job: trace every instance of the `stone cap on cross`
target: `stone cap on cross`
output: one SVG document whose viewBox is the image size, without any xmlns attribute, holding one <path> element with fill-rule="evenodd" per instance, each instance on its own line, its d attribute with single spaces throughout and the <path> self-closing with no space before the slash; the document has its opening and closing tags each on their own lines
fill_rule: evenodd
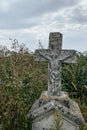
<svg viewBox="0 0 87 130">
<path fill-rule="evenodd" d="M 48 63 L 48 94 L 52 96 L 61 96 L 61 63 L 76 63 L 77 59 L 76 55 L 76 51 L 74 50 L 62 50 L 62 34 L 58 32 L 52 32 L 54 33 L 50 33 L 49 40 L 49 49 L 37 49 L 35 52 L 35 61 L 48 61 L 49 65 Z"/>
</svg>

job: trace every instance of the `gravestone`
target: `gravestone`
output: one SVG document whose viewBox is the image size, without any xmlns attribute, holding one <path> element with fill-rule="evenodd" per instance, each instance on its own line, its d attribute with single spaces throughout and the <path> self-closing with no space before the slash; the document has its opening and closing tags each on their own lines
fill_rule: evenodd
<svg viewBox="0 0 87 130">
<path fill-rule="evenodd" d="M 32 119 L 32 130 L 48 130 L 55 129 L 55 119 L 54 114 L 55 110 L 62 114 L 62 129 L 65 130 L 79 130 L 80 124 L 81 126 L 84 122 L 84 120 L 82 116 L 79 108 L 77 103 L 70 99 L 66 93 L 61 91 L 61 69 L 62 63 L 76 63 L 77 58 L 76 55 L 76 51 L 74 50 L 62 50 L 62 34 L 57 32 L 53 32 L 55 33 L 50 33 L 49 40 L 49 49 L 39 49 L 35 51 L 35 61 L 47 61 L 48 63 L 48 91 L 42 93 L 39 99 L 35 102 L 30 111 L 28 115 L 28 117 Z"/>
</svg>

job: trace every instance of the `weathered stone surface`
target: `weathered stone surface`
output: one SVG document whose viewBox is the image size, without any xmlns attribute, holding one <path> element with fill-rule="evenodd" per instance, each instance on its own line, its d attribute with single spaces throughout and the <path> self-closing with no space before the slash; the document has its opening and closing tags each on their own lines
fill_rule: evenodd
<svg viewBox="0 0 87 130">
<path fill-rule="evenodd" d="M 45 127 L 48 121 L 47 129 L 48 128 L 55 128 L 53 121 L 54 119 L 54 114 L 53 114 L 55 110 L 56 110 L 62 114 L 63 125 L 64 124 L 66 124 L 62 127 L 66 127 L 67 129 L 65 130 L 78 130 L 75 128 L 80 128 L 78 127 L 84 123 L 84 120 L 82 116 L 79 108 L 77 103 L 70 99 L 71 98 L 61 99 L 56 100 L 48 99 L 47 97 L 47 100 L 42 98 L 42 99 L 40 98 L 39 100 L 35 102 L 36 103 L 32 106 L 31 110 L 31 114 L 29 115 L 33 121 L 33 127 L 39 126 L 39 124 L 41 128 L 40 129 L 41 130 L 42 126 L 44 127 L 42 128 L 47 128 Z M 42 103 L 40 107 L 40 103 L 41 99 L 43 103 Z M 71 126 L 71 128 L 72 129 L 67 128 L 68 127 Z M 67 127 L 66 126 L 67 123 Z M 39 130 L 39 127 L 38 129 Z"/>
<path fill-rule="evenodd" d="M 35 60 L 38 61 L 47 61 L 49 62 L 48 67 L 48 91 L 43 92 L 40 97 L 33 105 L 28 115 L 28 119 L 29 117 L 32 121 L 32 130 L 51 130 L 52 128 L 55 129 L 55 122 L 54 124 L 55 119 L 54 114 L 55 110 L 62 114 L 62 122 L 63 122 L 62 126 L 63 130 L 79 130 L 79 128 L 83 123 L 84 125 L 84 120 L 80 111 L 78 104 L 72 100 L 68 97 L 67 93 L 61 91 L 61 63 L 67 62 L 68 63 L 76 63 L 76 55 L 74 50 L 62 50 L 62 34 L 60 33 L 51 33 L 49 39 L 49 49 L 36 50 L 35 54 L 36 58 Z"/>
<path fill-rule="evenodd" d="M 61 63 L 65 62 L 68 63 L 76 63 L 76 51 L 74 50 L 62 50 L 62 34 L 57 32 L 55 33 L 50 33 L 49 40 L 49 49 L 40 49 L 35 51 L 35 61 L 48 61 L 49 65 L 48 63 L 48 95 L 52 95 L 52 96 L 56 95 L 57 96 L 61 96 Z"/>
<path fill-rule="evenodd" d="M 68 97 L 69 98 L 63 99 L 59 99 L 58 97 L 58 100 L 45 98 L 46 99 L 41 98 L 35 102 L 36 103 L 32 106 L 31 110 L 31 114 L 28 116 L 31 116 L 32 119 L 34 119 L 41 116 L 42 115 L 43 115 L 49 111 L 53 110 L 54 109 L 60 111 L 64 117 L 68 118 L 68 119 L 73 121 L 71 122 L 77 123 L 75 124 L 82 125 L 84 122 L 84 120 L 82 116 L 79 108 L 77 103 L 72 100 Z M 42 101 L 42 104 L 39 103 Z"/>
</svg>

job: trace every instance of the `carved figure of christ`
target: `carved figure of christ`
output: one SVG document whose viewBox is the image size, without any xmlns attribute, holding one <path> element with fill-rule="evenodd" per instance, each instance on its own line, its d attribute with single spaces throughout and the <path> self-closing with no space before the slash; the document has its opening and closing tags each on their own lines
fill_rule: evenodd
<svg viewBox="0 0 87 130">
<path fill-rule="evenodd" d="M 64 50 L 60 49 L 62 48 L 62 34 L 58 33 L 50 33 L 49 42 L 49 49 L 39 49 L 35 51 L 35 60 L 38 61 L 48 61 L 48 94 L 54 96 L 52 95 L 57 96 L 61 96 L 61 63 L 65 62 L 70 63 L 76 63 L 76 58 L 75 51 L 73 50 Z"/>
</svg>

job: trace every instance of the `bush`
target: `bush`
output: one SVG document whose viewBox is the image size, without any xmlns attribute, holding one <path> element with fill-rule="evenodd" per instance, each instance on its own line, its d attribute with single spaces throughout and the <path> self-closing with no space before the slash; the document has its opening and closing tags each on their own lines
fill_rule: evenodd
<svg viewBox="0 0 87 130">
<path fill-rule="evenodd" d="M 47 68 L 47 63 L 44 63 L 34 62 L 34 54 L 29 52 L 24 45 L 20 46 L 17 44 L 15 44 L 15 39 L 13 43 L 14 52 L 11 52 L 5 48 L 6 47 L 0 49 L 3 55 L 0 57 L 0 130 L 30 130 L 31 124 L 26 118 L 29 111 L 31 107 L 35 100 L 39 98 L 41 92 L 47 89 L 47 75 L 48 71 Z M 62 74 L 62 82 L 63 90 L 67 91 L 71 97 L 76 99 L 79 103 L 85 119 L 87 122 L 87 116 L 86 112 L 87 108 L 85 108 L 87 103 L 87 55 L 80 54 L 79 56 L 78 54 L 78 61 L 76 65 L 63 65 Z M 85 105 L 84 106 L 84 107 L 81 106 Z"/>
</svg>

